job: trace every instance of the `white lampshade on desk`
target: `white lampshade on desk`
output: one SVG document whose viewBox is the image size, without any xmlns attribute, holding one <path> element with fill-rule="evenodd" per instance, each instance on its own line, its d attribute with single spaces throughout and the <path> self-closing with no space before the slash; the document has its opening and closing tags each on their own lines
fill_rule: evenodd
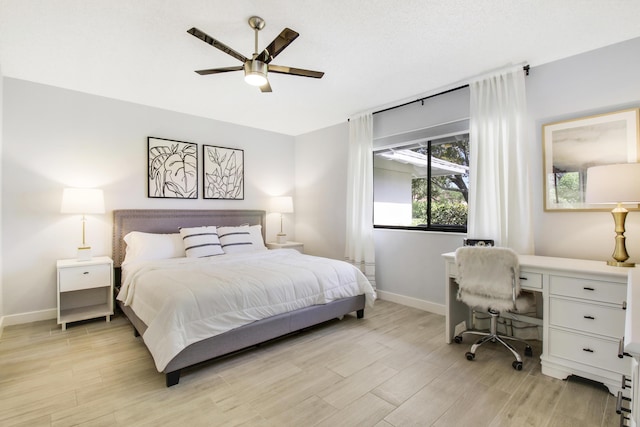
<svg viewBox="0 0 640 427">
<path fill-rule="evenodd" d="M 293 213 L 293 201 L 291 196 L 281 196 L 272 198 L 270 202 L 270 211 L 276 213 L 280 213 L 281 227 L 280 231 L 277 235 L 277 243 L 286 243 L 287 239 L 286 235 L 283 231 L 283 213 Z"/>
<path fill-rule="evenodd" d="M 82 214 L 82 244 L 78 249 L 78 260 L 91 260 L 91 247 L 86 242 L 86 214 L 102 214 L 105 212 L 103 191 L 102 189 L 64 188 L 63 193 L 61 209 L 61 213 Z"/>
<path fill-rule="evenodd" d="M 615 240 L 615 248 L 613 254 L 614 261 L 607 261 L 609 265 L 625 267 L 633 267 L 635 263 L 625 262 L 629 257 L 625 245 L 625 221 L 628 210 L 621 204 L 635 204 L 640 203 L 640 163 L 624 163 L 591 167 L 587 171 L 586 192 L 585 199 L 588 204 L 616 204 L 617 206 L 611 211 L 614 218 L 616 235 Z"/>
</svg>

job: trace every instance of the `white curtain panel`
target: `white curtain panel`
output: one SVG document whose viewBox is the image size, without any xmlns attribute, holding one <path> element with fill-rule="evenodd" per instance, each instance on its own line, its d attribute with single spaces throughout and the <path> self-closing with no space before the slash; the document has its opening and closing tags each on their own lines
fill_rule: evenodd
<svg viewBox="0 0 640 427">
<path fill-rule="evenodd" d="M 476 79 L 470 83 L 470 183 L 468 233 L 469 238 L 495 239 L 496 245 L 509 247 L 522 254 L 532 254 L 534 250 L 531 211 L 531 200 L 525 128 L 526 103 L 524 73 L 522 66 L 507 69 Z"/>
<path fill-rule="evenodd" d="M 363 272 L 374 288 L 376 287 L 375 280 L 375 251 L 373 233 L 373 118 L 371 113 L 365 113 L 350 118 L 349 123 L 349 151 L 348 149 L 346 238 L 345 259 Z"/>
</svg>

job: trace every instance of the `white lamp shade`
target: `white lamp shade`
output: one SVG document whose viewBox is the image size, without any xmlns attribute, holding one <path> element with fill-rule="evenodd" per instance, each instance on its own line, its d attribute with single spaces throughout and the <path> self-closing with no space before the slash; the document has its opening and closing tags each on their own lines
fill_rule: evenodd
<svg viewBox="0 0 640 427">
<path fill-rule="evenodd" d="M 640 203 L 640 163 L 626 163 L 598 166 L 592 167 L 587 170 L 586 193 L 586 202 L 596 204 L 631 203 Z"/>
<path fill-rule="evenodd" d="M 275 197 L 271 199 L 270 206 L 270 211 L 277 213 L 293 213 L 293 204 L 292 197 L 288 196 L 283 196 L 279 197 Z"/>
<path fill-rule="evenodd" d="M 101 214 L 105 212 L 103 190 L 99 189 L 66 188 L 63 191 L 62 203 L 61 208 L 61 213 L 86 214 Z"/>
</svg>

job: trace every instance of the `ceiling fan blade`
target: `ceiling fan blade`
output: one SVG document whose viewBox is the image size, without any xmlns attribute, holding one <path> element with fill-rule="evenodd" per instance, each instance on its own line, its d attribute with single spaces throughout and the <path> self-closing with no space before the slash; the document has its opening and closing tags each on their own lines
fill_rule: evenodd
<svg viewBox="0 0 640 427">
<path fill-rule="evenodd" d="M 269 63 L 292 42 L 300 35 L 297 32 L 288 28 L 286 28 L 258 55 L 257 59 L 265 63 Z"/>
<path fill-rule="evenodd" d="M 211 45 L 216 48 L 239 60 L 244 63 L 249 59 L 226 45 L 215 39 L 211 37 L 197 28 L 193 27 L 187 31 L 189 33 L 200 39 L 206 43 Z"/>
<path fill-rule="evenodd" d="M 227 67 L 210 69 L 200 70 L 196 70 L 195 72 L 201 75 L 205 75 L 221 73 L 233 71 L 239 71 L 243 70 L 244 66 L 234 66 L 232 67 Z"/>
<path fill-rule="evenodd" d="M 261 92 L 265 93 L 268 92 L 272 92 L 271 86 L 270 85 L 268 81 L 267 82 L 265 85 L 259 87 L 261 91 Z"/>
<path fill-rule="evenodd" d="M 323 78 L 324 72 L 315 71 L 296 68 L 286 66 L 274 65 L 269 65 L 268 70 L 270 72 L 283 74 L 287 74 L 306 77 L 317 78 Z"/>
</svg>

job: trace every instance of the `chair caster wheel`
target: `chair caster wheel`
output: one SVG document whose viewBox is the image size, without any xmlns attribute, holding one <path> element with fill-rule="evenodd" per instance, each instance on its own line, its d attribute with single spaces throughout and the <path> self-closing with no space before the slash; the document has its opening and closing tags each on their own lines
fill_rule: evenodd
<svg viewBox="0 0 640 427">
<path fill-rule="evenodd" d="M 474 360 L 475 356 L 475 354 L 470 352 L 467 352 L 465 355 L 467 359 L 467 360 L 471 361 Z"/>
<path fill-rule="evenodd" d="M 460 343 L 462 342 L 462 337 L 458 335 L 454 337 L 454 342 L 459 344 Z"/>
<path fill-rule="evenodd" d="M 525 356 L 530 357 L 534 356 L 533 355 L 532 348 L 529 346 L 528 345 L 525 349 L 525 353 L 524 351 Z"/>
<path fill-rule="evenodd" d="M 522 362 L 516 361 L 515 360 L 512 364 L 513 368 L 516 370 L 521 371 L 523 367 L 523 366 Z"/>
</svg>

